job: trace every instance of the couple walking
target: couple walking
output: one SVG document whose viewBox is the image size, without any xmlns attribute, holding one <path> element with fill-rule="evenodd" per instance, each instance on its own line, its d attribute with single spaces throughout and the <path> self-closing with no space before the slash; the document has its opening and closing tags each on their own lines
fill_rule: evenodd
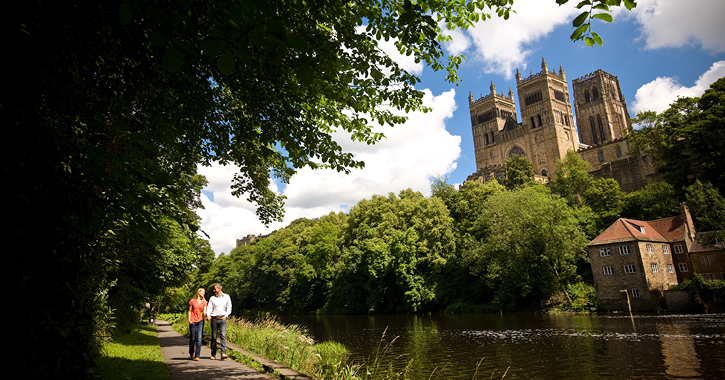
<svg viewBox="0 0 725 380">
<path fill-rule="evenodd" d="M 216 283 L 213 288 L 215 294 L 211 297 L 208 302 L 204 299 L 205 291 L 202 287 L 198 289 L 194 298 L 190 300 L 188 317 L 190 334 L 189 353 L 189 358 L 198 361 L 200 356 L 201 347 L 204 322 L 204 316 L 211 321 L 211 355 L 210 359 L 216 359 L 217 345 L 217 336 L 219 336 L 220 344 L 221 360 L 227 359 L 226 350 L 226 338 L 227 318 L 231 315 L 232 305 L 229 295 L 223 293 L 221 284 Z"/>
</svg>

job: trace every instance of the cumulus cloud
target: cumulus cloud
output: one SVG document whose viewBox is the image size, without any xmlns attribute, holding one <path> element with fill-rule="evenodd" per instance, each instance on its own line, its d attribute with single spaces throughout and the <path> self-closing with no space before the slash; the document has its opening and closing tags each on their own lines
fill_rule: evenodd
<svg viewBox="0 0 725 380">
<path fill-rule="evenodd" d="M 244 200 L 231 196 L 231 179 L 238 168 L 217 165 L 199 168 L 199 172 L 207 177 L 209 184 L 204 190 L 212 195 L 213 201 L 205 195 L 201 198 L 205 208 L 198 212 L 202 219 L 202 230 L 209 234 L 212 247 L 217 253 L 228 252 L 235 247 L 235 240 L 249 234 L 267 233 L 284 226 L 299 217 L 315 218 L 332 212 L 345 211 L 362 199 L 369 198 L 374 194 L 386 194 L 409 188 L 430 195 L 429 181 L 433 176 L 448 174 L 453 171 L 460 153 L 461 137 L 452 135 L 446 130 L 445 121 L 452 117 L 455 109 L 455 89 L 436 96 L 426 89 L 423 103 L 434 110 L 428 113 L 411 113 L 406 123 L 394 128 L 378 126 L 375 130 L 383 133 L 388 137 L 374 146 L 346 141 L 347 135 L 339 132 L 333 136 L 344 148 L 366 164 L 364 169 L 354 170 L 348 175 L 330 170 L 313 170 L 306 168 L 299 171 L 285 188 L 283 194 L 287 197 L 285 222 L 272 224 L 268 229 L 260 223 L 254 213 L 255 206 Z"/>
<path fill-rule="evenodd" d="M 456 31 L 448 32 L 454 40 L 445 45 L 449 52 L 459 54 L 469 47 L 469 37 L 472 44 L 473 52 L 468 54 L 469 60 L 483 63 L 483 69 L 485 73 L 501 75 L 508 79 L 512 78 L 516 68 L 526 68 L 525 62 L 533 52 L 528 46 L 538 41 L 549 34 L 557 27 L 563 24 L 569 24 L 574 16 L 582 12 L 572 4 L 559 6 L 553 1 L 529 0 L 517 0 L 514 4 L 515 13 L 511 13 L 508 20 L 496 17 L 478 23 L 464 33 Z"/>
<path fill-rule="evenodd" d="M 697 1 L 679 0 L 639 0 L 632 14 L 640 25 L 640 31 L 648 49 L 671 48 L 689 45 L 700 45 L 704 50 L 714 53 L 725 52 L 725 24 L 721 21 L 725 13 L 725 1 L 719 0 L 701 0 Z"/>
<path fill-rule="evenodd" d="M 636 113 L 642 111 L 652 111 L 661 112 L 667 109 L 671 103 L 675 101 L 678 97 L 700 97 L 708 87 L 718 79 L 725 76 L 725 61 L 719 61 L 712 64 L 711 68 L 700 76 L 693 86 L 689 87 L 679 84 L 677 78 L 669 77 L 659 77 L 652 81 L 640 87 L 635 94 L 635 99 L 632 105 L 632 110 Z"/>
</svg>

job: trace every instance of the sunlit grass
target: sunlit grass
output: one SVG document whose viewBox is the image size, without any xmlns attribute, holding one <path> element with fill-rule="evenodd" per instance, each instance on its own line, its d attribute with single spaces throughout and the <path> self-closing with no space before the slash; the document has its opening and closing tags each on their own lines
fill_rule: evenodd
<svg viewBox="0 0 725 380">
<path fill-rule="evenodd" d="M 111 342 L 104 347 L 104 355 L 96 360 L 99 377 L 106 380 L 129 379 L 156 379 L 163 380 L 171 378 L 163 358 L 157 337 L 155 326 L 139 325 L 130 332 L 116 335 Z"/>
</svg>

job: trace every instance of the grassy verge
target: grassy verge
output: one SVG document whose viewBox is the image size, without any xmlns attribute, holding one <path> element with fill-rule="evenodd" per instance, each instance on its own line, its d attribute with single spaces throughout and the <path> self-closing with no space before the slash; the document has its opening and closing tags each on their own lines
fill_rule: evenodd
<svg viewBox="0 0 725 380">
<path fill-rule="evenodd" d="M 98 374 L 101 379 L 108 380 L 147 379 L 170 380 L 171 378 L 163 358 L 156 334 L 156 326 L 140 325 L 129 332 L 115 335 L 112 341 L 104 347 L 104 355 L 97 359 Z"/>
</svg>

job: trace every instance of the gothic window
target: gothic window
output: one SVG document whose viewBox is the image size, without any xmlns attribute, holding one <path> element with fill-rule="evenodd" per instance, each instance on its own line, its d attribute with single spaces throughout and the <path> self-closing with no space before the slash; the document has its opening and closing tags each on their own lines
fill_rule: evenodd
<svg viewBox="0 0 725 380">
<path fill-rule="evenodd" d="M 507 157 L 510 158 L 514 156 L 525 156 L 525 154 L 522 148 L 516 145 L 509 151 Z"/>
<path fill-rule="evenodd" d="M 542 119 L 540 114 L 537 115 L 538 126 L 542 126 Z"/>
<path fill-rule="evenodd" d="M 596 129 L 594 122 L 594 118 L 590 116 L 589 120 L 592 134 L 593 142 L 595 145 L 598 144 L 598 139 Z"/>
<path fill-rule="evenodd" d="M 493 132 L 491 132 L 491 137 L 490 142 L 493 144 L 495 141 L 494 136 L 495 136 Z"/>
<path fill-rule="evenodd" d="M 618 158 L 622 156 L 622 151 L 620 147 L 618 146 L 616 150 L 616 155 Z"/>
<path fill-rule="evenodd" d="M 488 134 L 485 134 L 484 137 L 484 144 L 487 145 L 489 144 L 489 141 Z"/>
<path fill-rule="evenodd" d="M 531 128 L 535 128 L 536 126 L 533 116 L 530 119 L 531 124 Z"/>
<path fill-rule="evenodd" d="M 593 100 L 597 100 L 599 97 L 599 89 L 598 91 L 597 87 L 593 87 L 592 93 L 593 99 Z"/>
<path fill-rule="evenodd" d="M 598 155 L 598 158 L 599 162 L 603 162 L 604 160 L 604 156 L 602 151 L 600 150 L 597 155 Z"/>
<path fill-rule="evenodd" d="M 590 100 L 590 94 L 588 90 L 585 90 L 584 93 L 584 97 L 585 103 L 588 103 Z"/>
<path fill-rule="evenodd" d="M 546 169 L 542 169 L 541 171 L 541 175 L 546 177 L 547 175 L 547 171 Z"/>
<path fill-rule="evenodd" d="M 562 91 L 554 90 L 555 99 L 561 101 L 561 102 L 565 102 L 566 101 L 564 93 Z"/>
<path fill-rule="evenodd" d="M 602 142 L 606 142 L 606 138 L 604 132 L 602 121 L 600 115 L 597 115 L 597 122 Z"/>
</svg>

